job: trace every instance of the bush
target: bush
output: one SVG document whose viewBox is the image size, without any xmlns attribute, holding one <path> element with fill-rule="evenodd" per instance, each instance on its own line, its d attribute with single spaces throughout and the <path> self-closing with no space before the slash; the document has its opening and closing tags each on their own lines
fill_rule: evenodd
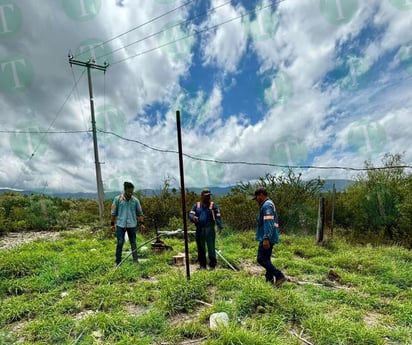
<svg viewBox="0 0 412 345">
<path fill-rule="evenodd" d="M 412 186 L 412 177 L 405 175 L 403 168 L 399 168 L 402 164 L 402 156 L 387 154 L 383 158 L 384 169 L 375 169 L 371 163 L 366 162 L 367 173 L 359 175 L 356 182 L 348 188 L 346 192 L 338 195 L 336 206 L 336 224 L 346 228 L 351 228 L 355 239 L 362 241 L 381 243 L 399 243 L 410 247 L 411 243 L 412 203 L 410 193 Z"/>
<path fill-rule="evenodd" d="M 316 230 L 317 210 L 317 200 L 324 183 L 319 179 L 307 181 L 303 181 L 301 172 L 297 176 L 291 169 L 287 173 L 276 176 L 269 174 L 261 178 L 254 184 L 241 182 L 237 187 L 233 188 L 230 194 L 226 197 L 222 197 L 221 207 L 224 213 L 226 221 L 232 227 L 243 230 L 248 230 L 256 226 L 256 219 L 258 211 L 258 206 L 251 198 L 257 186 L 266 187 L 269 197 L 274 201 L 279 218 L 279 224 L 282 231 L 291 233 L 296 232 L 306 233 L 312 229 L 312 233 Z"/>
</svg>

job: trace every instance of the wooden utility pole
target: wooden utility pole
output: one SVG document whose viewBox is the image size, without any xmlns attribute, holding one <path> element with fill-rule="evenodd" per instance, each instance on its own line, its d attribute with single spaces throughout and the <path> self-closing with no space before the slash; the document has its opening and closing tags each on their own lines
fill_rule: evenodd
<svg viewBox="0 0 412 345">
<path fill-rule="evenodd" d="M 96 128 L 93 93 L 91 75 L 91 69 L 100 70 L 106 72 L 108 65 L 106 62 L 104 65 L 97 65 L 94 60 L 90 60 L 86 62 L 75 60 L 73 56 L 69 55 L 69 61 L 70 65 L 78 65 L 87 68 L 88 80 L 90 102 L 91 114 L 92 129 L 94 150 L 95 164 L 96 173 L 97 189 L 98 196 L 99 214 L 100 224 L 103 228 L 104 222 L 104 192 L 99 158 Z"/>
</svg>

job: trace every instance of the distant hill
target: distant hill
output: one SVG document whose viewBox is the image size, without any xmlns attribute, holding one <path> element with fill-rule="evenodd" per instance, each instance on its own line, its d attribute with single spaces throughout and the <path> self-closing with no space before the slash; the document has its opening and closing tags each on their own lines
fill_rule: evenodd
<svg viewBox="0 0 412 345">
<path fill-rule="evenodd" d="M 11 192 L 17 193 L 25 195 L 38 194 L 43 194 L 52 197 L 58 197 L 64 199 L 97 199 L 97 193 L 91 192 L 79 192 L 69 193 L 44 191 L 44 190 L 38 191 L 40 190 L 15 190 L 4 188 L 0 188 L 0 194 Z M 322 190 L 324 192 L 332 191 L 334 184 L 336 191 L 341 191 L 345 190 L 345 189 L 354 182 L 352 180 L 336 179 L 331 179 L 329 180 L 325 180 L 325 184 Z M 220 196 L 228 194 L 233 186 L 228 186 L 226 187 L 209 187 L 213 194 L 217 196 Z M 145 196 L 160 195 L 160 190 L 148 189 L 144 189 L 139 191 Z M 105 199 L 112 199 L 121 192 L 119 191 L 112 192 L 105 192 Z M 188 188 L 188 190 L 200 194 L 202 188 Z"/>
<path fill-rule="evenodd" d="M 325 182 L 324 186 L 322 190 L 322 191 L 326 192 L 334 190 L 333 189 L 334 184 L 335 186 L 336 191 L 342 191 L 346 189 L 352 184 L 355 182 L 353 180 L 339 179 L 327 179 L 329 180 L 324 180 Z"/>
</svg>

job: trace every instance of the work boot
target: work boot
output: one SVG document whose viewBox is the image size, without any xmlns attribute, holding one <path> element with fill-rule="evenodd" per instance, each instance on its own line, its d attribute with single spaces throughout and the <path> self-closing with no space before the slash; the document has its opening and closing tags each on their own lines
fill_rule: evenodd
<svg viewBox="0 0 412 345">
<path fill-rule="evenodd" d="M 278 279 L 277 278 L 274 285 L 275 287 L 279 287 L 288 280 L 287 279 L 286 277 L 282 277 Z"/>
</svg>

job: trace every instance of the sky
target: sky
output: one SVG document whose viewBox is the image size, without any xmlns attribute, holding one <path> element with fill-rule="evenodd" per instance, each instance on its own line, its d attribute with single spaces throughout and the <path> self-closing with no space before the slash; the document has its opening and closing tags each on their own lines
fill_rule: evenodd
<svg viewBox="0 0 412 345">
<path fill-rule="evenodd" d="M 386 153 L 402 154 L 404 163 L 412 166 L 412 0 L 63 0 L 0 0 L 0 187 L 48 192 L 96 192 L 96 170 L 88 71 L 92 88 L 97 140 L 98 161 L 105 191 L 121 191 L 124 181 L 134 182 L 136 189 L 161 188 L 166 181 L 178 188 L 180 184 L 176 110 L 180 112 L 185 187 L 225 186 L 254 180 L 267 174 L 280 175 L 290 167 L 306 179 L 351 179 L 357 177 L 367 161 L 379 167 Z"/>
</svg>

